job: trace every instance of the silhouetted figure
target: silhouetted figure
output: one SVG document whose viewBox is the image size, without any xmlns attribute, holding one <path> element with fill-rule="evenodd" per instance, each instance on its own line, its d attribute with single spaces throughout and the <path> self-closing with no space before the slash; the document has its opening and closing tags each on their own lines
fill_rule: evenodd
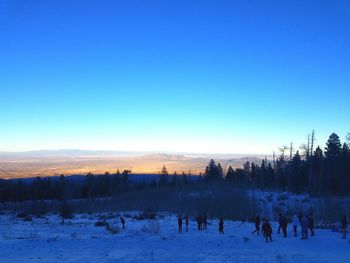
<svg viewBox="0 0 350 263">
<path fill-rule="evenodd" d="M 284 216 L 282 216 L 281 221 L 281 226 L 283 233 L 284 237 L 287 237 L 287 229 L 288 221 L 286 217 Z"/>
<path fill-rule="evenodd" d="M 300 239 L 306 239 L 304 240 L 308 239 L 308 226 L 309 226 L 307 217 L 305 216 L 303 216 L 301 220 L 301 226 L 302 234 L 302 238 Z"/>
<path fill-rule="evenodd" d="M 260 219 L 259 214 L 257 217 L 256 215 L 255 222 L 255 229 L 252 233 L 252 234 L 257 233 L 258 236 L 260 232 Z"/>
<path fill-rule="evenodd" d="M 218 223 L 219 227 L 219 232 L 220 234 L 224 234 L 224 222 L 222 217 L 220 217 L 219 224 Z"/>
<path fill-rule="evenodd" d="M 314 220 L 312 214 L 309 214 L 308 219 L 308 225 L 310 229 L 311 235 L 312 236 L 314 236 Z"/>
<path fill-rule="evenodd" d="M 197 218 L 197 220 L 198 230 L 202 230 L 202 228 L 203 220 L 202 215 L 198 215 Z"/>
<path fill-rule="evenodd" d="M 207 228 L 207 222 L 208 220 L 207 215 L 205 212 L 203 215 L 203 229 L 206 230 Z"/>
<path fill-rule="evenodd" d="M 189 218 L 188 214 L 186 214 L 185 219 L 186 228 L 186 232 L 188 232 L 189 228 Z"/>
<path fill-rule="evenodd" d="M 346 215 L 343 215 L 341 225 L 342 223 L 342 227 L 343 237 L 341 238 L 346 239 L 347 231 L 348 223 Z"/>
<path fill-rule="evenodd" d="M 120 220 L 122 225 L 122 229 L 125 229 L 125 220 L 121 215 Z"/>
<path fill-rule="evenodd" d="M 266 218 L 263 225 L 263 227 L 262 225 L 264 235 L 267 243 L 268 243 L 269 238 L 271 243 L 272 241 L 272 228 L 270 224 Z"/>
<path fill-rule="evenodd" d="M 280 212 L 279 217 L 279 225 L 278 229 L 277 234 L 280 234 L 280 230 L 282 229 L 282 215 Z"/>
<path fill-rule="evenodd" d="M 182 233 L 182 224 L 183 222 L 181 214 L 179 215 L 178 216 L 178 227 L 179 233 Z"/>
<path fill-rule="evenodd" d="M 297 237 L 297 228 L 300 223 L 299 220 L 298 216 L 295 214 L 293 217 L 293 226 L 294 236 Z"/>
</svg>

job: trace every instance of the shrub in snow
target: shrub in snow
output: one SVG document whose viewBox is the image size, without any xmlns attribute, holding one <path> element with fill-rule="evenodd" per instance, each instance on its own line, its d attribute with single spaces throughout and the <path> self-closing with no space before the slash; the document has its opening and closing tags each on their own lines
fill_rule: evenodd
<svg viewBox="0 0 350 263">
<path fill-rule="evenodd" d="M 26 213 L 22 212 L 17 214 L 17 218 L 21 218 L 22 219 L 26 217 L 28 215 Z"/>
<path fill-rule="evenodd" d="M 270 204 L 273 200 L 273 194 L 270 194 L 266 196 L 266 199 Z"/>
<path fill-rule="evenodd" d="M 144 220 L 148 219 L 151 220 L 156 219 L 157 215 L 156 212 L 144 212 L 141 214 L 136 215 L 132 218 L 138 220 Z"/>
<path fill-rule="evenodd" d="M 104 227 L 108 226 L 108 223 L 105 221 L 97 221 L 94 225 L 97 227 Z"/>
<path fill-rule="evenodd" d="M 13 240 L 15 238 L 13 234 L 14 233 L 8 232 L 3 232 L 2 235 L 2 239 L 7 240 Z"/>
<path fill-rule="evenodd" d="M 28 222 L 33 221 L 32 217 L 28 215 L 24 217 L 23 220 L 24 221 Z"/>
<path fill-rule="evenodd" d="M 279 206 L 285 206 L 287 205 L 283 202 L 281 202 L 280 201 Z"/>
<path fill-rule="evenodd" d="M 58 240 L 58 238 L 56 235 L 55 237 L 51 237 L 47 239 L 48 244 L 49 243 L 54 242 Z"/>
<path fill-rule="evenodd" d="M 39 234 L 36 232 L 29 232 L 29 234 L 28 232 L 24 238 L 25 239 L 31 240 L 35 240 L 39 239 Z"/>
<path fill-rule="evenodd" d="M 300 201 L 303 203 L 309 203 L 310 201 L 310 199 L 306 198 L 304 198 Z"/>
<path fill-rule="evenodd" d="M 106 230 L 112 234 L 116 234 L 120 232 L 121 231 L 120 227 L 116 225 L 110 224 L 107 223 L 106 228 Z"/>
<path fill-rule="evenodd" d="M 288 194 L 285 193 L 280 195 L 277 197 L 278 202 L 279 201 L 285 201 L 289 199 L 289 198 Z"/>
<path fill-rule="evenodd" d="M 150 221 L 145 224 L 141 227 L 141 231 L 147 233 L 155 234 L 159 234 L 160 230 L 160 225 L 158 221 L 154 220 Z"/>
<path fill-rule="evenodd" d="M 38 216 L 36 217 L 42 216 L 48 213 L 48 209 L 47 205 L 45 201 L 32 201 L 29 205 L 28 209 L 29 213 Z"/>
<path fill-rule="evenodd" d="M 73 218 L 73 213 L 72 209 L 68 204 L 67 202 L 62 202 L 60 211 L 60 215 L 62 219 L 62 224 L 64 224 L 64 219 L 69 219 Z"/>
</svg>

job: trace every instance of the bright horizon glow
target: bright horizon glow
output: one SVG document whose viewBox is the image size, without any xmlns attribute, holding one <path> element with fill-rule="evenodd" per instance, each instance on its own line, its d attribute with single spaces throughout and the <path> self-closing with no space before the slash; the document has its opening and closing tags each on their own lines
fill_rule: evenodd
<svg viewBox="0 0 350 263">
<path fill-rule="evenodd" d="M 296 148 L 305 143 L 307 135 L 315 128 L 317 144 L 323 147 L 329 135 L 335 131 L 343 140 L 350 129 L 349 123 L 350 109 L 350 1 L 222 1 L 218 2 L 188 1 L 79 1 L 30 1 L 4 0 L 0 5 L 0 151 L 24 151 L 46 149 L 67 149 L 252 154 L 270 154 L 279 147 L 293 142 Z"/>
</svg>

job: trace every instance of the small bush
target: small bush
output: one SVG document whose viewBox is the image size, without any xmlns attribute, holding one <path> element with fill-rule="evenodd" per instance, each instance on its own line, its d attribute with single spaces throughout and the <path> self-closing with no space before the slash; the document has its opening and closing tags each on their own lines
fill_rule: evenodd
<svg viewBox="0 0 350 263">
<path fill-rule="evenodd" d="M 282 194 L 278 196 L 277 199 L 279 201 L 285 201 L 289 199 L 289 198 L 288 194 Z"/>
<path fill-rule="evenodd" d="M 145 233 L 158 234 L 159 234 L 160 230 L 160 225 L 158 221 L 153 220 L 151 221 L 150 221 L 145 224 L 141 227 L 141 231 Z"/>
<path fill-rule="evenodd" d="M 11 240 L 15 239 L 14 234 L 10 232 L 3 232 L 2 234 L 2 238 L 5 240 Z"/>
<path fill-rule="evenodd" d="M 97 221 L 94 225 L 97 227 L 104 227 L 108 226 L 108 223 L 105 221 Z"/>
<path fill-rule="evenodd" d="M 110 225 L 112 224 L 107 224 L 106 226 L 106 230 L 112 234 L 116 234 L 120 232 L 121 231 L 119 227 L 118 226 Z"/>
<path fill-rule="evenodd" d="M 23 219 L 28 215 L 26 213 L 22 212 L 17 214 L 17 218 Z"/>
<path fill-rule="evenodd" d="M 310 199 L 308 198 L 304 198 L 300 201 L 303 203 L 309 203 L 310 201 Z"/>
<path fill-rule="evenodd" d="M 64 224 L 64 220 L 66 219 L 70 219 L 73 218 L 73 211 L 71 207 L 65 202 L 62 202 L 60 210 L 60 215 L 62 219 L 62 224 Z"/>
<path fill-rule="evenodd" d="M 267 201 L 270 203 L 273 201 L 273 194 L 268 194 L 270 195 L 266 196 Z"/>
<path fill-rule="evenodd" d="M 24 221 L 28 222 L 33 221 L 32 217 L 29 215 L 27 215 L 27 216 L 23 218 L 23 222 Z"/>
<path fill-rule="evenodd" d="M 140 220 L 145 220 L 150 219 L 148 220 L 153 220 L 157 218 L 157 216 L 156 212 L 143 212 L 142 214 L 134 215 L 136 216 L 132 217 L 133 219 Z"/>
<path fill-rule="evenodd" d="M 24 238 L 25 239 L 32 240 L 36 240 L 40 238 L 38 233 L 36 232 L 29 232 L 29 234 L 28 232 Z"/>
<path fill-rule="evenodd" d="M 64 219 L 69 219 L 73 218 L 73 212 L 70 206 L 65 202 L 64 202 L 61 207 L 60 212 L 60 216 Z"/>
</svg>

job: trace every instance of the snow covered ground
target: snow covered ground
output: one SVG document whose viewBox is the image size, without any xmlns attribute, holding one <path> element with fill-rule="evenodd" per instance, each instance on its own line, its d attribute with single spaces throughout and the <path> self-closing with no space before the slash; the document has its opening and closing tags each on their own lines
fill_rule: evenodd
<svg viewBox="0 0 350 263">
<path fill-rule="evenodd" d="M 175 215 L 166 214 L 155 223 L 150 220 L 138 220 L 127 217 L 127 229 L 111 235 L 104 227 L 95 227 L 95 223 L 101 215 L 89 215 L 85 214 L 77 215 L 71 220 L 67 220 L 63 226 L 58 216 L 52 215 L 42 219 L 34 218 L 32 222 L 25 222 L 12 215 L 5 214 L 0 216 L 0 262 L 85 262 L 225 262 L 339 262 L 350 263 L 350 240 L 341 239 L 340 234 L 329 230 L 316 230 L 316 235 L 305 241 L 291 235 L 291 225 L 288 230 L 289 237 L 285 238 L 280 235 L 276 235 L 277 226 L 273 223 L 273 242 L 267 244 L 261 236 L 252 235 L 253 224 L 225 220 L 225 235 L 219 235 L 217 228 L 218 220 L 210 220 L 210 224 L 206 231 L 197 231 L 195 221 L 190 221 L 190 232 L 179 234 L 177 228 L 177 220 Z M 151 225 L 156 231 L 159 225 L 159 233 L 151 233 Z M 108 219 L 111 223 L 120 221 L 116 219 Z"/>
</svg>

